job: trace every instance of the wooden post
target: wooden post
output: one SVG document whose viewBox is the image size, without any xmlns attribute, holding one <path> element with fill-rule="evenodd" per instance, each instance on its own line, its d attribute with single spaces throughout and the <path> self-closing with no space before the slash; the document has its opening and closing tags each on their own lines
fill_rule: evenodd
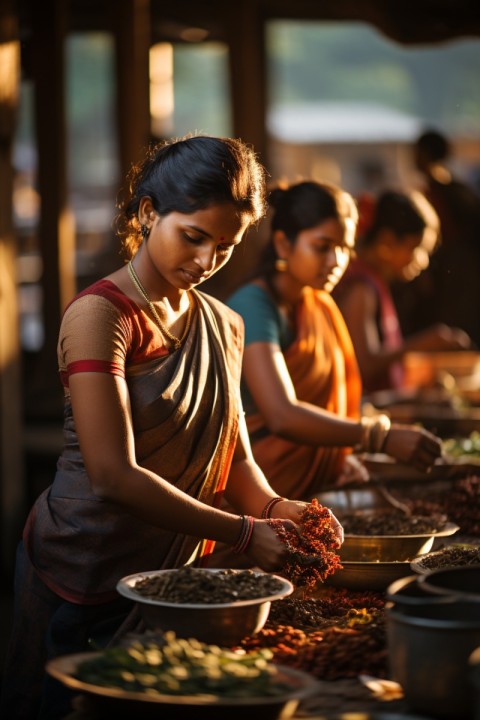
<svg viewBox="0 0 480 720">
<path fill-rule="evenodd" d="M 267 161 L 266 120 L 266 83 L 264 21 L 260 13 L 258 0 L 243 0 L 236 5 L 235 13 L 227 13 L 225 20 L 230 59 L 230 77 L 233 124 L 233 135 L 252 145 L 262 164 L 268 167 Z M 228 264 L 203 285 L 202 289 L 223 300 L 250 274 L 257 264 L 261 250 L 261 239 L 256 230 L 252 229 Z"/>
<path fill-rule="evenodd" d="M 35 112 L 38 154 L 38 187 L 41 200 L 40 221 L 38 231 L 43 270 L 41 285 L 43 297 L 44 344 L 40 353 L 39 376 L 32 382 L 35 389 L 33 400 L 39 399 L 38 405 L 43 418 L 50 416 L 61 418 L 62 408 L 61 388 L 58 377 L 56 349 L 60 317 L 65 306 L 76 291 L 75 270 L 75 240 L 73 216 L 68 206 L 67 150 L 64 79 L 65 71 L 64 47 L 69 3 L 62 0 L 43 0 L 32 4 L 33 21 L 32 64 L 35 89 Z"/>
<path fill-rule="evenodd" d="M 0 238 L 0 464 L 1 490 L 0 503 L 1 525 L 1 559 L 2 569 L 9 573 L 13 570 L 16 545 L 18 541 L 24 516 L 26 497 L 24 471 L 22 457 L 22 404 L 21 369 L 17 290 L 16 249 L 12 220 L 13 167 L 11 157 L 20 79 L 20 45 L 17 22 L 13 9 L 13 2 L 4 2 L 0 14 Z"/>
<path fill-rule="evenodd" d="M 253 145 L 262 163 L 267 165 L 266 118 L 266 73 L 264 20 L 261 14 L 258 0 L 243 0 L 236 5 L 235 13 L 228 14 L 228 42 L 230 53 L 230 66 L 234 135 Z"/>
<path fill-rule="evenodd" d="M 120 175 L 122 183 L 133 162 L 137 161 L 150 140 L 149 79 L 149 53 L 151 42 L 150 0 L 124 0 L 120 3 L 116 0 L 110 0 L 112 24 L 115 39 L 116 55 L 117 125 L 120 164 Z"/>
</svg>

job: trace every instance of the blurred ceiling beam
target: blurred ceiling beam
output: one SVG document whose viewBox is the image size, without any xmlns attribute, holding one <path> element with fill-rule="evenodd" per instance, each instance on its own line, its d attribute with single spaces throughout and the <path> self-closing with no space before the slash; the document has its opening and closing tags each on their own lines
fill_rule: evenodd
<svg viewBox="0 0 480 720">
<path fill-rule="evenodd" d="M 282 19 L 313 21 L 352 21 L 367 22 L 391 39 L 402 44 L 432 44 L 454 39 L 480 36 L 480 17 L 477 0 L 364 0 L 250 0 L 257 15 L 265 20 Z M 152 42 L 168 41 L 183 42 L 182 31 L 191 26 L 206 28 L 210 40 L 226 40 L 228 33 L 228 16 L 233 14 L 234 19 L 243 2 L 238 3 L 234 14 L 227 10 L 225 0 L 182 0 L 172 3 L 161 0 L 151 0 Z M 110 4 L 111 0 L 70 0 L 70 29 L 76 31 L 112 29 L 113 15 L 120 10 L 123 0 L 117 1 L 113 11 Z M 32 31 L 32 8 L 39 0 L 18 0 L 18 13 L 23 36 Z"/>
</svg>

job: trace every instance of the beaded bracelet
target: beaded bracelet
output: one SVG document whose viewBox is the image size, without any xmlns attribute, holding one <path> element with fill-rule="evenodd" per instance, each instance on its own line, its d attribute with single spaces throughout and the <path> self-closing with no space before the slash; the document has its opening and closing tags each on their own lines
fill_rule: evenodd
<svg viewBox="0 0 480 720">
<path fill-rule="evenodd" d="M 267 519 L 271 517 L 271 513 L 274 506 L 278 503 L 284 500 L 285 498 L 279 496 L 270 499 L 266 504 L 263 509 L 261 513 L 261 519 Z"/>
<path fill-rule="evenodd" d="M 245 552 L 250 542 L 252 536 L 254 524 L 254 518 L 251 516 L 242 515 L 242 524 L 239 536 L 235 545 L 231 550 L 236 554 L 241 554 Z"/>
</svg>

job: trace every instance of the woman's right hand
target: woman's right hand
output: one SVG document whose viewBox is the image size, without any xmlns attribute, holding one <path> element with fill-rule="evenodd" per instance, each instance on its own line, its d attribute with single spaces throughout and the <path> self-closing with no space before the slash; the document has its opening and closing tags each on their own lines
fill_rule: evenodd
<svg viewBox="0 0 480 720">
<path fill-rule="evenodd" d="M 466 350 L 472 347 L 472 343 L 471 339 L 467 333 L 459 328 L 451 327 L 445 324 L 440 323 L 432 326 L 410 337 L 405 344 L 408 350 L 421 352 L 428 351 L 447 351 Z"/>
<path fill-rule="evenodd" d="M 387 437 L 384 449 L 387 454 L 402 462 L 413 466 L 422 472 L 429 471 L 435 462 L 435 460 L 441 456 L 442 448 L 441 439 L 424 429 L 413 426 L 393 424 L 392 425 Z"/>
<path fill-rule="evenodd" d="M 258 566 L 263 570 L 267 572 L 273 572 L 281 570 L 285 563 L 287 556 L 287 550 L 286 546 L 279 538 L 276 533 L 269 524 L 267 520 L 255 519 L 252 537 L 245 554 Z M 286 529 L 297 529 L 297 526 L 290 520 L 275 521 L 281 522 Z"/>
</svg>

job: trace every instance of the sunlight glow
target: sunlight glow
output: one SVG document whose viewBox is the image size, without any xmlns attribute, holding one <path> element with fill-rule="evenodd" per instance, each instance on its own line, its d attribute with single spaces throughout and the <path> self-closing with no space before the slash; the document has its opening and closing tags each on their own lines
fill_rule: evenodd
<svg viewBox="0 0 480 720">
<path fill-rule="evenodd" d="M 151 47 L 149 60 L 150 70 L 150 110 L 152 130 L 153 134 L 161 136 L 172 131 L 173 127 L 174 97 L 173 72 L 173 46 L 169 43 L 158 43 Z"/>
</svg>

